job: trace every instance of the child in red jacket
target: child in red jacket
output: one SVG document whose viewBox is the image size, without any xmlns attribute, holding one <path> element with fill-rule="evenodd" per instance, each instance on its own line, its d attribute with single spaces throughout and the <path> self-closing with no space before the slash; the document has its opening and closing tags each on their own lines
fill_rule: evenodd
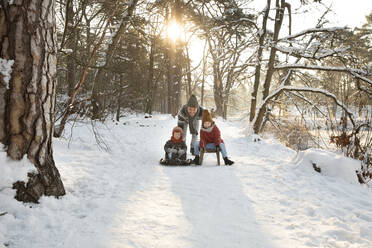
<svg viewBox="0 0 372 248">
<path fill-rule="evenodd" d="M 214 122 L 211 115 L 208 110 L 204 110 L 202 116 L 202 126 L 200 130 L 200 142 L 195 142 L 194 145 L 195 156 L 194 163 L 198 165 L 201 163 L 199 161 L 200 149 L 215 149 L 218 145 L 221 151 L 225 164 L 226 165 L 232 165 L 234 162 L 230 160 L 227 156 L 226 148 L 224 142 L 221 138 L 220 131 Z"/>
</svg>

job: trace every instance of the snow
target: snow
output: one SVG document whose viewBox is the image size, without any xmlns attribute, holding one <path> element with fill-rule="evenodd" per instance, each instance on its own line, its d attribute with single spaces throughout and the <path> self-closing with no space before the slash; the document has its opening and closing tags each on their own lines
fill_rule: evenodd
<svg viewBox="0 0 372 248">
<path fill-rule="evenodd" d="M 345 182 L 359 185 L 359 183 L 355 172 L 361 169 L 361 162 L 335 153 L 318 149 L 310 149 L 303 151 L 300 151 L 295 160 L 298 166 L 305 166 L 313 170 L 313 164 L 314 164 L 321 169 L 321 174 L 332 177 L 336 177 L 345 181 Z"/>
<path fill-rule="evenodd" d="M 7 213 L 0 216 L 0 247 L 116 247 L 297 247 L 372 247 L 372 193 L 371 189 L 353 181 L 354 173 L 350 174 L 357 162 L 338 155 L 319 150 L 309 150 L 299 154 L 272 140 L 252 141 L 255 137 L 243 135 L 241 121 L 216 119 L 226 145 L 229 156 L 235 163 L 232 167 L 217 166 L 214 154 L 206 154 L 202 167 L 165 167 L 158 165 L 158 161 L 163 155 L 163 145 L 170 137 L 172 128 L 176 125 L 176 120 L 169 115 L 153 115 L 151 119 L 140 115 L 128 115 L 119 122 L 94 123 L 95 130 L 89 123 L 76 123 L 71 137 L 71 127 L 67 127 L 63 138 L 53 140 L 54 157 L 64 183 L 67 194 L 60 199 L 42 197 L 39 204 L 23 204 L 13 199 L 14 190 L 7 188 L 0 191 L 0 213 Z M 15 179 L 8 178 L 9 171 L 2 173 L 0 179 L 3 189 Z M 107 152 L 97 146 L 93 133 L 98 131 L 101 138 L 99 143 L 110 148 Z M 312 169 L 308 161 L 316 161 L 324 172 L 320 174 Z M 2 167 L 10 163 L 2 157 Z"/>
<path fill-rule="evenodd" d="M 0 151 L 0 161 L 2 174 L 1 172 L 0 177 L 0 190 L 1 192 L 7 188 L 12 187 L 12 184 L 18 180 L 25 181 L 27 180 L 27 173 L 36 171 L 36 168 L 34 166 L 28 159 L 24 158 L 20 161 L 13 161 L 7 157 L 7 155 L 5 151 Z M 1 193 L 0 196 L 2 196 Z"/>
<path fill-rule="evenodd" d="M 312 33 L 323 32 L 334 32 L 338 31 L 347 30 L 347 28 L 345 27 L 328 27 L 326 28 L 312 28 L 306 29 L 296 34 L 287 36 L 279 39 L 279 41 L 288 40 L 290 40 L 306 34 Z"/>
<path fill-rule="evenodd" d="M 9 81 L 11 77 L 12 70 L 11 66 L 12 67 L 14 63 L 14 60 L 8 60 L 0 58 L 0 72 L 3 76 L 3 79 L 6 85 L 6 89 L 9 89 Z"/>
<path fill-rule="evenodd" d="M 73 53 L 73 50 L 68 48 L 64 48 L 63 47 L 62 52 L 67 53 Z"/>
<path fill-rule="evenodd" d="M 14 223 L 15 217 L 18 213 L 24 212 L 24 208 L 19 203 L 14 200 L 14 191 L 12 188 L 13 183 L 17 181 L 27 181 L 27 174 L 30 172 L 36 172 L 36 169 L 33 164 L 29 162 L 27 158 L 24 158 L 20 161 L 13 161 L 8 158 L 5 151 L 0 151 L 0 164 L 1 168 L 0 179 L 0 247 L 3 248 L 3 244 L 8 231 L 11 226 L 7 224 Z"/>
</svg>

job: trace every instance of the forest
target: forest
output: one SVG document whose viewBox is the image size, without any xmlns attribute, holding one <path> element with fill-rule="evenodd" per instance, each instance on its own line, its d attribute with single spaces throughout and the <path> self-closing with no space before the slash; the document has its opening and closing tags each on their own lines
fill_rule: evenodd
<svg viewBox="0 0 372 248">
<path fill-rule="evenodd" d="M 0 179 L 0 248 L 17 247 L 167 247 L 287 248 L 292 247 L 372 247 L 372 63 L 372 5 L 370 1 L 300 0 L 0 0 Z M 169 162 L 176 153 L 176 159 L 185 163 L 173 164 Z"/>
<path fill-rule="evenodd" d="M 270 0 L 262 1 L 222 0 L 149 0 L 56 0 L 1 0 L 0 7 L 0 141 L 7 159 L 19 161 L 25 158 L 38 169 L 27 174 L 27 181 L 15 181 L 12 187 L 17 191 L 15 198 L 25 202 L 37 202 L 41 195 L 61 196 L 66 193 L 54 160 L 52 140 L 61 140 L 74 137 L 71 131 L 79 122 L 92 127 L 92 134 L 100 150 L 109 151 L 110 147 L 105 144 L 105 137 L 97 127 L 108 122 L 119 122 L 132 115 L 143 113 L 147 119 L 157 115 L 169 115 L 175 120 L 180 109 L 193 94 L 198 97 L 200 105 L 209 110 L 214 118 L 224 121 L 237 118 L 244 123 L 246 133 L 251 137 L 274 137 L 285 146 L 298 152 L 313 148 L 340 152 L 345 156 L 359 161 L 362 165 L 356 172 L 360 184 L 368 184 L 372 177 L 372 13 L 364 16 L 364 23 L 358 26 L 333 25 L 332 17 L 335 13 L 332 6 L 321 0 Z"/>
<path fill-rule="evenodd" d="M 175 116 L 182 105 L 191 94 L 196 94 L 200 99 L 201 105 L 211 109 L 214 115 L 224 118 L 242 113 L 249 118 L 245 121 L 255 133 L 270 132 L 292 149 L 303 150 L 312 147 L 330 149 L 333 144 L 344 150 L 346 156 L 367 161 L 370 167 L 370 152 L 368 148 L 372 146 L 371 122 L 372 24 L 372 13 L 365 17 L 365 23 L 360 27 L 353 28 L 330 26 L 328 17 L 332 11 L 331 7 L 320 1 L 267 1 L 265 9 L 255 11 L 250 1 L 176 1 L 60 1 L 57 5 L 58 54 L 57 81 L 56 126 L 54 136 L 59 137 L 63 131 L 65 122 L 80 119 L 104 120 L 109 119 L 120 120 L 123 110 L 148 113 L 166 113 Z M 317 15 L 313 15 L 312 26 L 297 25 L 299 17 L 315 7 L 319 8 Z"/>
</svg>

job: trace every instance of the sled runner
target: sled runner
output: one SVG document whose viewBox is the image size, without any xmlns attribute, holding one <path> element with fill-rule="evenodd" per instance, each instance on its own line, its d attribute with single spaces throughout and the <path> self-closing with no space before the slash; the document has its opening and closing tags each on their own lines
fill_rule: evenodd
<svg viewBox="0 0 372 248">
<path fill-rule="evenodd" d="M 190 159 L 183 160 L 177 159 L 172 159 L 166 160 L 162 158 L 162 160 L 161 158 L 159 162 L 161 165 L 170 166 L 188 166 L 192 164 L 192 160 Z"/>
</svg>

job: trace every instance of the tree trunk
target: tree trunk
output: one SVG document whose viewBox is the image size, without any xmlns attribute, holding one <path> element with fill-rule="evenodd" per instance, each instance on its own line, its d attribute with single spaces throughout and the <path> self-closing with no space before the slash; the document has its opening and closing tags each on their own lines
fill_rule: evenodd
<svg viewBox="0 0 372 248">
<path fill-rule="evenodd" d="M 275 23 L 273 39 L 273 46 L 271 47 L 269 60 L 268 65 L 268 67 L 264 84 L 262 100 L 264 101 L 269 94 L 270 86 L 271 86 L 271 82 L 274 71 L 274 65 L 276 53 L 277 49 L 275 48 L 275 44 L 278 39 L 279 34 L 283 19 L 284 13 L 284 9 L 285 1 L 283 0 L 276 0 L 276 8 Z M 258 113 L 257 114 L 257 118 L 255 119 L 255 123 L 253 123 L 254 127 L 254 131 L 255 133 L 259 133 L 262 125 L 262 122 L 266 112 L 266 108 L 261 107 Z"/>
<path fill-rule="evenodd" d="M 155 45 L 155 41 L 156 37 L 153 37 L 151 44 L 149 59 L 149 68 L 147 86 L 146 106 L 146 108 L 145 112 L 149 114 L 153 113 L 152 112 L 153 104 L 153 90 L 154 68 L 154 61 Z"/>
<path fill-rule="evenodd" d="M 228 99 L 226 99 L 224 100 L 223 109 L 223 116 L 222 114 L 223 119 L 225 119 L 226 121 L 227 117 L 227 113 L 228 103 Z"/>
<path fill-rule="evenodd" d="M 191 61 L 189 55 L 188 47 L 187 46 L 185 47 L 186 53 L 186 57 L 187 61 L 186 65 L 187 75 L 187 88 L 186 86 L 187 99 L 189 99 L 193 92 L 192 91 L 192 84 L 191 67 Z"/>
<path fill-rule="evenodd" d="M 123 85 L 124 83 L 123 74 L 120 74 L 120 78 L 119 91 L 119 96 L 117 100 L 117 105 L 116 120 L 119 121 L 120 119 L 121 107 L 122 101 L 121 101 L 123 93 Z"/>
<path fill-rule="evenodd" d="M 172 99 L 173 93 L 173 75 L 172 71 L 173 67 L 173 62 L 171 54 L 171 53 L 168 48 L 167 55 L 167 60 L 168 64 L 167 73 L 167 112 L 168 114 L 172 112 L 172 107 L 173 103 Z"/>
<path fill-rule="evenodd" d="M 202 72 L 202 77 L 201 94 L 201 106 L 205 105 L 204 104 L 204 97 L 205 99 L 204 92 L 205 79 L 206 71 L 206 61 L 205 48 L 204 46 L 203 53 L 203 62 L 201 63 L 203 63 L 202 67 L 203 65 Z"/>
<path fill-rule="evenodd" d="M 262 56 L 264 46 L 265 36 L 266 36 L 267 22 L 269 14 L 271 2 L 271 0 L 267 0 L 267 5 L 265 11 L 264 18 L 263 16 L 262 32 L 260 33 L 259 40 L 259 46 L 257 54 L 257 64 L 255 70 L 255 78 L 254 83 L 253 90 L 251 94 L 251 100 L 250 117 L 250 121 L 252 122 L 256 114 L 257 97 L 260 81 L 261 70 Z"/>
<path fill-rule="evenodd" d="M 68 51 L 68 55 L 66 56 L 67 64 L 67 76 L 68 92 L 68 96 L 71 96 L 75 86 L 76 82 L 76 69 L 77 67 L 75 59 L 76 55 L 76 31 L 74 27 L 74 18 L 73 1 L 70 1 L 68 7 L 69 8 L 65 11 L 69 14 L 66 15 L 67 21 L 67 26 L 72 31 L 68 34 L 68 38 L 66 42 L 66 48 L 72 50 L 72 52 Z"/>
<path fill-rule="evenodd" d="M 96 74 L 93 87 L 92 94 L 93 119 L 99 119 L 103 113 L 104 105 L 103 101 L 104 101 L 103 95 L 105 70 L 108 64 L 110 64 L 116 49 L 121 37 L 124 33 L 127 28 L 130 19 L 132 15 L 137 4 L 138 0 L 133 0 L 129 2 L 128 8 L 124 14 L 122 21 L 117 32 L 113 38 L 107 49 L 106 54 L 104 61 L 104 65 L 99 68 Z"/>
<path fill-rule="evenodd" d="M 216 106 L 215 114 L 218 116 L 222 116 L 223 112 L 223 89 L 222 80 L 219 75 L 216 65 L 214 65 L 213 64 L 214 70 L 214 85 L 213 89 L 214 93 L 214 98 Z M 216 63 L 214 61 L 214 64 Z"/>
<path fill-rule="evenodd" d="M 175 52 L 175 64 L 173 69 L 174 79 L 174 99 L 172 111 L 172 115 L 175 116 L 177 115 L 178 111 L 181 107 L 181 99 L 182 79 L 182 64 L 181 66 L 182 60 L 181 62 L 182 54 L 182 48 L 178 48 Z"/>
<path fill-rule="evenodd" d="M 4 77 L 0 73 L 0 97 L 1 101 L 0 122 L 0 141 L 5 145 L 5 149 L 9 157 L 14 160 L 20 160 L 27 154 L 28 160 L 36 167 L 37 171 L 28 174 L 29 179 L 27 183 L 19 181 L 12 186 L 16 189 L 16 199 L 26 202 L 37 202 L 41 195 L 54 196 L 61 196 L 65 194 L 65 190 L 53 158 L 52 141 L 55 101 L 56 77 L 56 51 L 55 0 L 38 0 L 18 1 L 10 6 L 7 0 L 2 0 L 0 11 L 0 44 L 1 58 L 8 60 L 14 60 L 9 86 L 4 85 Z"/>
</svg>

